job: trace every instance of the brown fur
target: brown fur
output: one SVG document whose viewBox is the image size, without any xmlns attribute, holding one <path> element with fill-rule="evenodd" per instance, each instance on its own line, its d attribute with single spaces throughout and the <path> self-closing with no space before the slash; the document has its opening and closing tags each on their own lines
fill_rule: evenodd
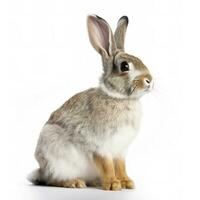
<svg viewBox="0 0 200 200">
<path fill-rule="evenodd" d="M 126 172 L 125 161 L 125 160 L 121 158 L 117 158 L 114 160 L 115 170 L 115 175 L 117 179 L 121 181 L 121 187 L 124 188 L 130 189 L 134 188 L 134 183 L 128 176 Z"/>
<path fill-rule="evenodd" d="M 152 79 L 152 76 L 148 73 L 144 73 L 143 75 L 136 77 L 136 79 L 134 81 L 135 87 L 136 85 L 136 91 L 138 89 L 139 90 L 144 88 L 145 87 L 145 83 L 144 79 L 148 79 L 151 83 Z"/>
<path fill-rule="evenodd" d="M 105 157 L 99 156 L 101 155 L 94 154 L 93 157 L 94 162 L 99 170 L 101 178 L 102 185 L 103 189 L 108 190 L 119 190 L 121 189 L 121 185 L 119 180 L 116 178 L 115 173 L 114 165 L 113 160 L 110 159 Z"/>
</svg>

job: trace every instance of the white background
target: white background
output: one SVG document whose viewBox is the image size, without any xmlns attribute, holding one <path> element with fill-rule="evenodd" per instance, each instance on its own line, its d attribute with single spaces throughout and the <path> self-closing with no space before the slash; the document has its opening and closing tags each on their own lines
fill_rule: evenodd
<svg viewBox="0 0 200 200">
<path fill-rule="evenodd" d="M 98 199 L 175 200 L 199 199 L 200 160 L 199 155 L 200 134 L 199 127 L 200 122 L 199 95 L 200 82 L 199 77 L 200 67 L 199 56 L 200 18 L 198 1 L 174 0 L 129 0 L 115 1 L 101 0 L 97 1 L 81 0 L 68 1 L 64 0 L 1 0 L 0 5 L 0 81 L 1 95 L 0 168 L 1 176 L 0 185 L 1 199 L 18 199 L 23 200 L 36 199 Z M 88 189 L 78 190 L 32 186 L 26 181 L 26 175 L 38 165 L 33 156 L 39 132 L 51 113 L 76 92 L 98 85 L 98 80 L 102 70 L 100 56 L 94 51 L 89 42 L 86 27 L 86 15 L 93 12 L 106 19 L 114 29 L 119 18 L 123 15 L 129 16 L 130 23 L 127 31 L 126 44 L 126 51 L 142 59 L 154 76 L 155 82 L 155 88 L 153 92 L 142 98 L 143 110 L 143 118 L 140 133 L 130 148 L 127 159 L 127 166 L 129 174 L 136 182 L 136 190 L 125 190 L 121 192 L 106 192 L 99 189 Z"/>
</svg>

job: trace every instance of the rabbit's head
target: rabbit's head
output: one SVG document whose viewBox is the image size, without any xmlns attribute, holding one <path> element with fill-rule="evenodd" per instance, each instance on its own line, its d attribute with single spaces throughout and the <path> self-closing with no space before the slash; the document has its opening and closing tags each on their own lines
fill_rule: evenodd
<svg viewBox="0 0 200 200">
<path fill-rule="evenodd" d="M 115 33 L 113 34 L 111 29 L 107 22 L 103 19 L 95 15 L 90 15 L 87 19 L 89 38 L 92 45 L 102 57 L 103 66 L 104 72 L 101 79 L 101 87 L 108 95 L 119 98 L 138 98 L 152 89 L 153 83 L 152 76 L 147 68 L 140 59 L 132 55 L 128 54 L 124 52 L 124 47 L 125 35 L 128 24 L 128 19 L 125 15 L 119 19 L 117 27 Z"/>
</svg>

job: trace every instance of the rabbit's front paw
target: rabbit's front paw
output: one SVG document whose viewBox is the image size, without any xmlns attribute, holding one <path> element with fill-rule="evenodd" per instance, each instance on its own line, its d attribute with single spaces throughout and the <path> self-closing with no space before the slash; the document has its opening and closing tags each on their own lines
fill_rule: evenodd
<svg viewBox="0 0 200 200">
<path fill-rule="evenodd" d="M 134 183 L 130 178 L 126 177 L 125 178 L 121 178 L 120 180 L 121 182 L 121 186 L 124 190 L 125 188 L 128 189 L 134 189 L 135 188 L 135 184 Z"/>
<path fill-rule="evenodd" d="M 103 189 L 106 190 L 113 190 L 114 191 L 121 190 L 121 185 L 120 181 L 116 178 L 107 178 L 103 180 L 102 185 Z"/>
</svg>

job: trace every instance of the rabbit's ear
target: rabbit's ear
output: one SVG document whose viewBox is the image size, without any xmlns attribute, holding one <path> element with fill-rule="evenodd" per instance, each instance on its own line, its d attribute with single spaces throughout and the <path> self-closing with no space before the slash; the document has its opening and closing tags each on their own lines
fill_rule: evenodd
<svg viewBox="0 0 200 200">
<path fill-rule="evenodd" d="M 126 16 L 122 16 L 119 20 L 117 26 L 114 36 L 116 45 L 118 49 L 120 49 L 124 51 L 124 47 L 125 37 L 126 31 L 128 24 L 128 17 Z"/>
<path fill-rule="evenodd" d="M 114 39 L 113 33 L 112 33 L 111 29 L 108 24 L 105 20 L 95 15 L 89 15 L 87 19 L 87 23 L 89 36 L 90 41 L 93 47 L 103 56 L 113 56 L 116 49 L 116 45 Z"/>
</svg>

